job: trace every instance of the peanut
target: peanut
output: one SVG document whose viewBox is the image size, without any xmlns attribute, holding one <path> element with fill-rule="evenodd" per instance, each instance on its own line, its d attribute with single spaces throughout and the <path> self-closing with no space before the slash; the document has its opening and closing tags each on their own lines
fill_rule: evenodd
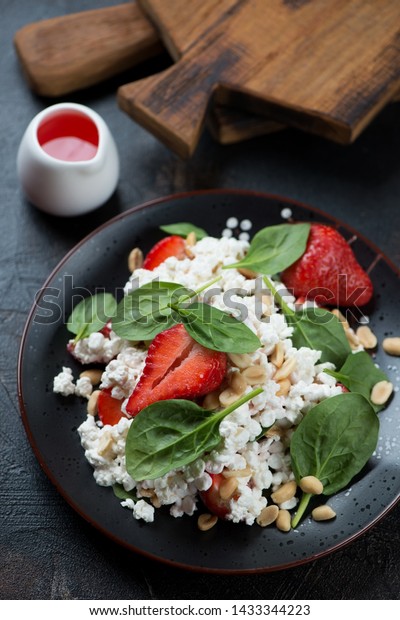
<svg viewBox="0 0 400 620">
<path fill-rule="evenodd" d="M 234 494 L 238 487 L 238 481 L 236 477 L 231 477 L 226 479 L 226 481 L 221 484 L 219 488 L 219 494 L 222 500 L 227 500 L 231 498 Z"/>
<path fill-rule="evenodd" d="M 276 392 L 276 396 L 286 396 L 289 392 L 292 384 L 291 383 L 289 379 L 284 379 L 278 382 L 279 387 L 280 386 L 278 391 Z"/>
<path fill-rule="evenodd" d="M 87 377 L 88 377 L 92 385 L 97 385 L 101 382 L 101 378 L 103 373 L 103 371 L 99 369 L 89 369 L 80 373 L 80 378 Z"/>
<path fill-rule="evenodd" d="M 264 507 L 256 520 L 257 524 L 261 526 L 261 527 L 265 527 L 275 522 L 278 516 L 279 512 L 279 507 L 272 505 Z"/>
<path fill-rule="evenodd" d="M 198 528 L 202 531 L 207 531 L 209 530 L 217 524 L 218 518 L 216 515 L 212 515 L 207 513 L 204 513 L 198 517 Z"/>
<path fill-rule="evenodd" d="M 262 315 L 265 316 L 269 316 L 272 314 L 273 310 L 273 304 L 272 297 L 269 295 L 264 295 L 261 297 L 262 305 Z"/>
<path fill-rule="evenodd" d="M 225 478 L 229 478 L 236 477 L 236 478 L 241 477 L 246 477 L 252 475 L 252 471 L 249 466 L 244 469 L 240 470 L 223 470 L 222 474 Z"/>
<path fill-rule="evenodd" d="M 343 325 L 344 329 L 349 329 L 349 324 L 347 320 L 340 310 L 336 308 L 335 308 L 331 310 L 331 312 Z"/>
<path fill-rule="evenodd" d="M 281 504 L 293 498 L 295 495 L 297 488 L 297 483 L 293 480 L 285 483 L 276 491 L 271 494 L 272 501 L 276 504 Z"/>
<path fill-rule="evenodd" d="M 105 457 L 109 455 L 111 455 L 112 451 L 113 440 L 110 433 L 108 431 L 104 431 L 99 441 L 98 445 L 98 449 L 97 451 L 99 455 Z"/>
<path fill-rule="evenodd" d="M 400 356 L 400 337 L 388 337 L 383 340 L 382 345 L 385 352 L 391 355 L 396 356 Z"/>
<path fill-rule="evenodd" d="M 287 532 L 290 531 L 291 527 L 291 516 L 288 510 L 279 510 L 278 515 L 276 521 L 276 526 L 279 530 L 283 532 Z"/>
<path fill-rule="evenodd" d="M 235 391 L 238 396 L 243 395 L 247 387 L 247 383 L 245 379 L 241 374 L 241 373 L 234 371 L 230 376 L 230 384 L 231 388 Z"/>
<path fill-rule="evenodd" d="M 270 356 L 270 362 L 271 362 L 277 367 L 275 368 L 280 368 L 282 365 L 284 361 L 284 346 L 282 341 L 279 341 L 275 346 L 274 350 Z"/>
<path fill-rule="evenodd" d="M 226 407 L 227 407 L 237 400 L 238 396 L 236 392 L 231 388 L 226 388 L 219 396 L 219 402 L 221 406 Z"/>
<path fill-rule="evenodd" d="M 95 390 L 97 391 L 93 391 L 89 398 L 87 405 L 87 411 L 88 415 L 95 416 L 97 413 L 97 401 L 100 394 L 100 390 Z"/>
<path fill-rule="evenodd" d="M 357 349 L 360 344 L 359 338 L 356 334 L 351 328 L 347 328 L 346 330 L 345 328 L 345 334 L 348 341 L 352 349 Z"/>
<path fill-rule="evenodd" d="M 368 325 L 360 325 L 356 331 L 356 335 L 361 345 L 366 349 L 374 349 L 377 345 L 377 338 Z"/>
<path fill-rule="evenodd" d="M 293 371 L 296 365 L 296 360 L 293 356 L 292 358 L 288 358 L 283 364 L 276 372 L 273 378 L 275 382 L 278 382 L 284 379 L 288 378 Z"/>
<path fill-rule="evenodd" d="M 219 408 L 220 404 L 219 397 L 219 393 L 215 391 L 213 391 L 206 395 L 206 396 L 203 402 L 203 406 L 205 409 L 210 411 Z"/>
<path fill-rule="evenodd" d="M 197 241 L 195 232 L 193 231 L 192 231 L 187 235 L 186 240 L 186 245 L 190 247 L 194 246 L 195 245 Z"/>
<path fill-rule="evenodd" d="M 137 247 L 133 249 L 132 249 L 128 257 L 128 268 L 131 273 L 142 266 L 143 264 L 143 255 L 142 251 L 138 248 Z"/>
<path fill-rule="evenodd" d="M 242 370 L 250 366 L 252 362 L 250 357 L 247 353 L 243 354 L 228 353 L 228 357 L 234 366 Z"/>
<path fill-rule="evenodd" d="M 380 381 L 373 386 L 370 397 L 372 403 L 377 405 L 381 405 L 385 404 L 391 395 L 393 391 L 393 384 L 387 381 L 383 380 L 384 381 Z"/>
<path fill-rule="evenodd" d="M 251 366 L 243 370 L 242 376 L 245 380 L 247 384 L 251 386 L 264 383 L 266 379 L 266 373 L 263 367 L 259 366 Z"/>
<path fill-rule="evenodd" d="M 321 521 L 333 519 L 337 515 L 334 511 L 330 506 L 326 505 L 321 505 L 323 506 L 319 506 L 312 511 L 312 518 L 317 521 Z"/>
<path fill-rule="evenodd" d="M 323 491 L 323 486 L 320 480 L 314 476 L 305 476 L 300 480 L 299 485 L 302 491 L 305 493 L 316 495 L 320 495 Z"/>
<path fill-rule="evenodd" d="M 254 279 L 257 277 L 257 273 L 249 269 L 245 268 L 238 268 L 237 271 L 246 278 L 249 279 Z"/>
</svg>

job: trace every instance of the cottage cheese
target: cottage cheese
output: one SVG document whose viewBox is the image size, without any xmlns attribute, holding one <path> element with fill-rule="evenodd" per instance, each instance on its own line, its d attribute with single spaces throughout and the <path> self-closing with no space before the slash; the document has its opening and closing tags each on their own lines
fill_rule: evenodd
<svg viewBox="0 0 400 620">
<path fill-rule="evenodd" d="M 243 470 L 249 467 L 250 475 L 238 478 L 239 486 L 235 498 L 230 500 L 230 513 L 227 518 L 235 522 L 243 521 L 251 526 L 268 502 L 265 491 L 275 490 L 283 483 L 293 478 L 288 451 L 291 428 L 300 422 L 304 414 L 320 400 L 336 395 L 341 391 L 333 378 L 323 372 L 328 368 L 335 368 L 332 364 L 319 364 L 320 352 L 303 347 L 297 350 L 291 342 L 292 328 L 287 325 L 285 318 L 273 304 L 269 306 L 270 316 L 263 316 L 263 306 L 256 295 L 257 281 L 246 278 L 235 269 L 221 270 L 222 266 L 236 262 L 244 256 L 248 247 L 248 241 L 224 237 L 220 239 L 204 238 L 191 248 L 194 258 L 181 260 L 171 257 L 152 271 L 137 268 L 124 288 L 126 293 L 155 279 L 179 283 L 194 291 L 220 274 L 221 279 L 216 285 L 202 294 L 203 299 L 214 306 L 240 317 L 260 338 L 262 347 L 250 356 L 251 363 L 261 365 L 265 372 L 265 379 L 261 385 L 263 392 L 227 416 L 220 424 L 221 445 L 209 454 L 178 470 L 174 470 L 156 480 L 134 481 L 127 472 L 125 462 L 125 443 L 131 420 L 123 417 L 116 426 L 102 425 L 89 415 L 78 430 L 87 460 L 93 466 L 95 482 L 103 486 L 122 485 L 126 491 L 134 490 L 140 501 L 126 499 L 121 505 L 132 510 L 134 518 L 152 522 L 156 507 L 168 505 L 172 516 L 192 515 L 197 508 L 199 492 L 208 490 L 212 483 L 211 475 L 226 470 Z M 111 388 L 114 398 L 127 399 L 141 375 L 145 361 L 146 349 L 121 340 L 112 331 L 109 339 L 97 333 L 77 343 L 74 353 L 83 363 L 103 361 L 107 363 L 100 388 Z M 290 377 L 291 387 L 287 396 L 277 396 L 280 386 L 273 379 L 276 368 L 268 359 L 278 342 L 283 342 L 285 358 L 294 358 L 296 363 Z M 76 393 L 71 374 L 66 368 L 54 381 L 54 390 L 66 394 Z M 274 425 L 277 429 L 277 433 L 255 442 L 262 429 Z M 294 508 L 297 500 L 293 498 L 280 507 L 289 509 Z M 285 300 L 293 306 L 295 300 L 285 295 Z M 85 387 L 79 383 L 79 391 L 83 392 Z M 228 373 L 235 368 L 231 362 Z M 282 291 L 284 286 L 278 283 L 277 287 Z"/>
</svg>

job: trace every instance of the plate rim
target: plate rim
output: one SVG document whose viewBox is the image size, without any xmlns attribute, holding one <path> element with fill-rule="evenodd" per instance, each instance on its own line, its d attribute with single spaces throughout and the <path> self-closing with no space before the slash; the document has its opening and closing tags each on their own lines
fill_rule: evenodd
<svg viewBox="0 0 400 620">
<path fill-rule="evenodd" d="M 165 565 L 197 573 L 229 575 L 263 574 L 298 567 L 329 555 L 349 545 L 365 534 L 386 516 L 400 501 L 400 493 L 368 524 L 345 539 L 322 551 L 281 565 L 253 568 L 217 568 L 198 566 L 168 559 L 141 549 L 117 537 L 99 523 L 87 516 L 57 481 L 42 456 L 31 431 L 23 397 L 22 370 L 26 342 L 41 295 L 37 295 L 25 322 L 19 348 L 17 362 L 17 391 L 20 416 L 32 450 L 41 468 L 47 477 L 66 502 L 77 514 L 98 531 L 117 544 L 150 560 L 160 562 Z M 374 243 L 356 229 L 333 215 L 299 200 L 276 194 L 251 190 L 230 188 L 216 188 L 218 189 L 195 190 L 170 194 L 140 203 L 114 216 L 92 230 L 70 249 L 55 266 L 42 285 L 40 292 L 44 290 L 63 266 L 79 249 L 103 230 L 107 229 L 127 217 L 166 202 L 175 201 L 198 196 L 233 196 L 253 197 L 281 202 L 287 205 L 291 204 L 321 216 L 351 232 L 367 246 L 374 251 L 379 258 L 384 260 L 400 280 L 400 268 Z"/>
</svg>

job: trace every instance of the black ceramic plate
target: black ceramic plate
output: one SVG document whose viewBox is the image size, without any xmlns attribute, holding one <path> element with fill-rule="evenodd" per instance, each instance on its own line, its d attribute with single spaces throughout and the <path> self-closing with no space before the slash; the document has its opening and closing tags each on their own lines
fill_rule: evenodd
<svg viewBox="0 0 400 620">
<path fill-rule="evenodd" d="M 145 252 L 162 236 L 158 228 L 161 224 L 189 221 L 207 229 L 210 234 L 220 236 L 228 217 L 247 218 L 253 222 L 252 234 L 264 226 L 282 223 L 282 209 L 289 208 L 295 221 L 320 221 L 335 225 L 347 239 L 353 238 L 352 246 L 363 268 L 370 268 L 375 290 L 374 306 L 365 310 L 370 316 L 372 328 L 380 340 L 396 326 L 400 304 L 399 271 L 385 259 L 377 248 L 343 224 L 315 209 L 277 197 L 246 192 L 213 191 L 175 196 L 155 201 L 123 213 L 92 233 L 69 253 L 50 276 L 28 320 L 21 347 L 19 369 L 19 391 L 22 416 L 30 441 L 41 466 L 63 496 L 79 514 L 112 539 L 130 549 L 154 559 L 192 570 L 239 573 L 276 570 L 312 560 L 341 547 L 364 532 L 394 506 L 400 496 L 399 453 L 395 446 L 400 442 L 399 394 L 380 415 L 381 429 L 377 450 L 360 476 L 351 486 L 328 500 L 337 514 L 336 520 L 322 523 L 313 522 L 308 518 L 294 531 L 284 534 L 275 529 L 220 522 L 207 533 L 198 531 L 195 517 L 172 518 L 166 509 L 157 512 L 154 524 L 134 521 L 131 511 L 121 508 L 111 489 L 96 486 L 90 465 L 86 462 L 76 429 L 85 417 L 85 404 L 76 397 L 65 398 L 52 393 L 52 381 L 63 365 L 72 366 L 76 377 L 79 370 L 64 349 L 68 336 L 64 323 L 71 310 L 72 285 L 76 294 L 102 286 L 112 292 L 128 279 L 127 254 L 137 245 Z M 395 385 L 397 377 L 396 358 L 389 358 L 380 348 L 375 359 L 387 373 Z"/>
</svg>

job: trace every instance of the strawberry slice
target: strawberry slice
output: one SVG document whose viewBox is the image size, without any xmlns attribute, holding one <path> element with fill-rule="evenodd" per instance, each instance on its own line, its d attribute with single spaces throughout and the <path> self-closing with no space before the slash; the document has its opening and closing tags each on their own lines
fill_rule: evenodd
<svg viewBox="0 0 400 620">
<path fill-rule="evenodd" d="M 122 417 L 126 417 L 124 413 L 121 410 L 122 400 L 115 399 L 111 395 L 111 390 L 112 389 L 108 388 L 101 391 L 98 397 L 97 404 L 97 408 L 98 416 L 104 425 L 113 425 L 117 424 Z"/>
<path fill-rule="evenodd" d="M 191 399 L 204 395 L 216 389 L 222 382 L 225 376 L 227 361 L 226 354 L 210 350 L 197 343 L 187 332 L 182 324 L 177 324 L 157 335 L 149 348 L 143 372 L 141 377 L 130 397 L 126 408 L 129 415 L 135 415 L 144 408 L 157 401 L 182 398 Z"/>
<path fill-rule="evenodd" d="M 372 283 L 368 275 L 358 263 L 351 248 L 339 232 L 329 226 L 320 224 L 312 224 L 305 252 L 298 260 L 281 274 L 281 278 L 288 289 L 292 289 L 296 297 L 303 297 L 309 300 L 316 298 L 318 305 L 363 306 L 369 302 L 373 293 Z"/>
<path fill-rule="evenodd" d="M 168 258 L 174 256 L 180 260 L 185 257 L 185 246 L 186 248 L 185 240 L 181 237 L 175 235 L 164 238 L 154 245 L 145 258 L 143 264 L 143 269 L 153 270 Z"/>
</svg>

